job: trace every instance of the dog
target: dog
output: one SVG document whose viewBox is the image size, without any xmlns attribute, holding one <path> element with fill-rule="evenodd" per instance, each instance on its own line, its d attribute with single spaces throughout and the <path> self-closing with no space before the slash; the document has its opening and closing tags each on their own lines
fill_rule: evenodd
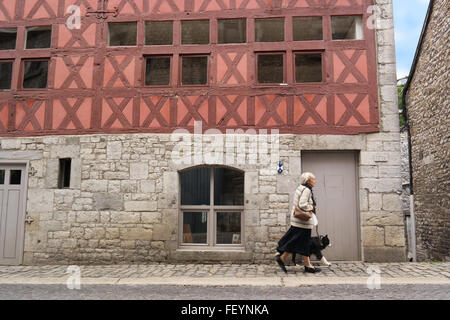
<svg viewBox="0 0 450 320">
<path fill-rule="evenodd" d="M 322 250 L 326 249 L 326 248 L 331 246 L 331 242 L 327 235 L 323 236 L 315 237 L 311 237 L 310 252 L 310 253 L 315 255 L 320 261 L 322 265 L 329 266 L 331 266 L 331 262 L 330 264 L 322 253 Z M 296 266 L 296 255 L 294 252 L 292 255 L 292 261 Z"/>
</svg>

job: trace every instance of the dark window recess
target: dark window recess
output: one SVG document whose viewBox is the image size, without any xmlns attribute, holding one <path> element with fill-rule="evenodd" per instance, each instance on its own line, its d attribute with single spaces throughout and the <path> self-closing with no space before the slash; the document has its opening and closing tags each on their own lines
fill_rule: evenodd
<svg viewBox="0 0 450 320">
<path fill-rule="evenodd" d="M 321 54 L 295 54 L 295 66 L 296 82 L 300 83 L 307 82 L 322 82 L 322 58 Z"/>
<path fill-rule="evenodd" d="M 136 46 L 137 42 L 137 22 L 121 22 L 119 23 L 108 23 L 109 35 L 109 41 L 108 46 Z"/>
<path fill-rule="evenodd" d="M 51 26 L 44 26 L 40 27 L 30 27 L 26 29 L 26 44 L 25 49 L 30 49 L 51 48 L 51 39 L 52 33 Z"/>
<path fill-rule="evenodd" d="M 255 42 L 280 42 L 284 41 L 285 36 L 284 27 L 284 18 L 267 18 L 263 19 L 255 19 Z"/>
<path fill-rule="evenodd" d="M 11 85 L 12 73 L 13 63 L 11 62 L 0 62 L 0 90 L 9 90 L 11 89 Z"/>
<path fill-rule="evenodd" d="M 173 21 L 152 21 L 146 23 L 145 40 L 146 45 L 173 45 Z"/>
<path fill-rule="evenodd" d="M 217 244 L 241 244 L 241 212 L 217 212 Z"/>
<path fill-rule="evenodd" d="M 23 88 L 27 89 L 32 88 L 46 88 L 47 86 L 48 65 L 48 61 L 25 61 L 24 66 L 24 75 Z"/>
<path fill-rule="evenodd" d="M 153 57 L 151 58 L 147 58 L 146 63 L 146 86 L 168 85 L 170 84 L 171 58 L 169 57 Z"/>
<path fill-rule="evenodd" d="M 218 41 L 220 44 L 231 43 L 246 43 L 246 19 L 224 19 L 222 20 L 218 20 Z"/>
<path fill-rule="evenodd" d="M 362 16 L 332 16 L 332 40 L 364 40 L 363 29 Z"/>
<path fill-rule="evenodd" d="M 263 54 L 265 55 L 258 55 L 258 83 L 284 83 L 284 58 L 282 54 L 277 54 L 269 55 Z"/>
<path fill-rule="evenodd" d="M 322 17 L 293 17 L 293 41 L 306 41 L 323 40 L 323 32 Z"/>
<path fill-rule="evenodd" d="M 209 44 L 210 40 L 210 31 L 209 20 L 193 20 L 191 21 L 181 21 L 181 44 L 185 45 L 188 44 Z"/>
<path fill-rule="evenodd" d="M 14 50 L 16 47 L 17 29 L 15 28 L 0 28 L 0 50 Z"/>
<path fill-rule="evenodd" d="M 22 170 L 10 170 L 10 185 L 20 185 L 21 183 L 22 174 Z"/>
<path fill-rule="evenodd" d="M 182 85 L 203 85 L 207 84 L 208 62 L 208 57 L 204 56 L 205 57 L 182 57 Z"/>
<path fill-rule="evenodd" d="M 214 205 L 244 205 L 244 174 L 238 171 L 225 168 L 214 168 Z"/>
<path fill-rule="evenodd" d="M 207 244 L 207 222 L 208 212 L 183 212 L 183 243 L 196 243 Z"/>
<path fill-rule="evenodd" d="M 0 170 L 0 183 L 2 186 L 5 182 L 5 170 Z"/>
<path fill-rule="evenodd" d="M 65 158 L 63 159 L 59 159 L 59 171 L 58 184 L 58 188 L 62 189 L 63 188 L 70 188 L 71 167 L 71 159 L 69 158 Z"/>
<path fill-rule="evenodd" d="M 204 168 L 199 168 L 180 173 L 181 187 L 181 205 L 210 205 L 210 176 L 211 169 L 206 167 Z"/>
</svg>

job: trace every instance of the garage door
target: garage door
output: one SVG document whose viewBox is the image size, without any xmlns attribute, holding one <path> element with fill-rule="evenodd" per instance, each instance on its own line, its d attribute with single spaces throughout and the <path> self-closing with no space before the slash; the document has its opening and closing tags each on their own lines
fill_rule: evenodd
<svg viewBox="0 0 450 320">
<path fill-rule="evenodd" d="M 327 234 L 332 242 L 332 246 L 323 251 L 324 255 L 329 260 L 340 261 L 357 261 L 361 259 L 360 251 L 359 228 L 359 214 L 357 208 L 357 153 L 353 152 L 302 152 L 302 172 L 312 172 L 316 177 L 316 185 L 314 189 L 314 193 L 317 204 L 317 214 L 319 222 L 319 232 L 323 235 Z"/>
<path fill-rule="evenodd" d="M 0 265 L 18 265 L 22 263 L 24 234 L 24 219 L 25 212 L 24 208 L 25 186 L 25 179 L 26 165 L 0 165 Z"/>
</svg>

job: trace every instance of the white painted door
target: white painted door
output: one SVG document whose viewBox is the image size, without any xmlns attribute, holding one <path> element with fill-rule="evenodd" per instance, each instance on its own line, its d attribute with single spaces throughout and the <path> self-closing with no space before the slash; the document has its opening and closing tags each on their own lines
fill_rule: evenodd
<svg viewBox="0 0 450 320">
<path fill-rule="evenodd" d="M 358 197 L 357 182 L 357 154 L 354 152 L 304 152 L 302 155 L 302 172 L 312 172 L 316 177 L 316 185 L 313 190 L 317 204 L 317 215 L 319 222 L 319 233 L 322 235 L 328 234 L 332 244 L 333 245 L 322 252 L 328 260 L 341 261 L 357 261 L 361 259 L 360 251 L 359 228 L 359 216 L 357 202 Z M 316 234 L 314 229 L 312 235 Z"/>
<path fill-rule="evenodd" d="M 23 253 L 24 231 L 25 212 L 24 203 L 25 205 L 24 197 L 26 197 L 25 190 L 25 182 L 26 164 L 12 165 L 0 165 L 0 265 L 19 265 L 22 263 Z"/>
</svg>

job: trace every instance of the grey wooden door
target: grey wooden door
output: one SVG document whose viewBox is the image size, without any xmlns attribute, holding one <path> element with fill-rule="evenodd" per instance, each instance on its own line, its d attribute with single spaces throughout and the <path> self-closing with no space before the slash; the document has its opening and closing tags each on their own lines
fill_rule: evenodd
<svg viewBox="0 0 450 320">
<path fill-rule="evenodd" d="M 4 165 L 0 164 L 0 265 L 18 265 L 22 263 L 23 253 L 24 229 L 25 212 L 24 208 L 25 186 L 25 182 L 26 166 L 21 164 L 17 165 Z"/>
<path fill-rule="evenodd" d="M 302 172 L 312 172 L 316 177 L 316 185 L 313 190 L 317 204 L 317 215 L 319 222 L 319 233 L 322 235 L 328 234 L 332 244 L 333 245 L 322 252 L 328 260 L 341 261 L 357 261 L 361 259 L 360 250 L 359 223 L 359 216 L 357 202 L 357 162 L 357 154 L 354 152 L 304 152 L 302 155 Z M 313 236 L 317 235 L 313 230 Z"/>
</svg>

